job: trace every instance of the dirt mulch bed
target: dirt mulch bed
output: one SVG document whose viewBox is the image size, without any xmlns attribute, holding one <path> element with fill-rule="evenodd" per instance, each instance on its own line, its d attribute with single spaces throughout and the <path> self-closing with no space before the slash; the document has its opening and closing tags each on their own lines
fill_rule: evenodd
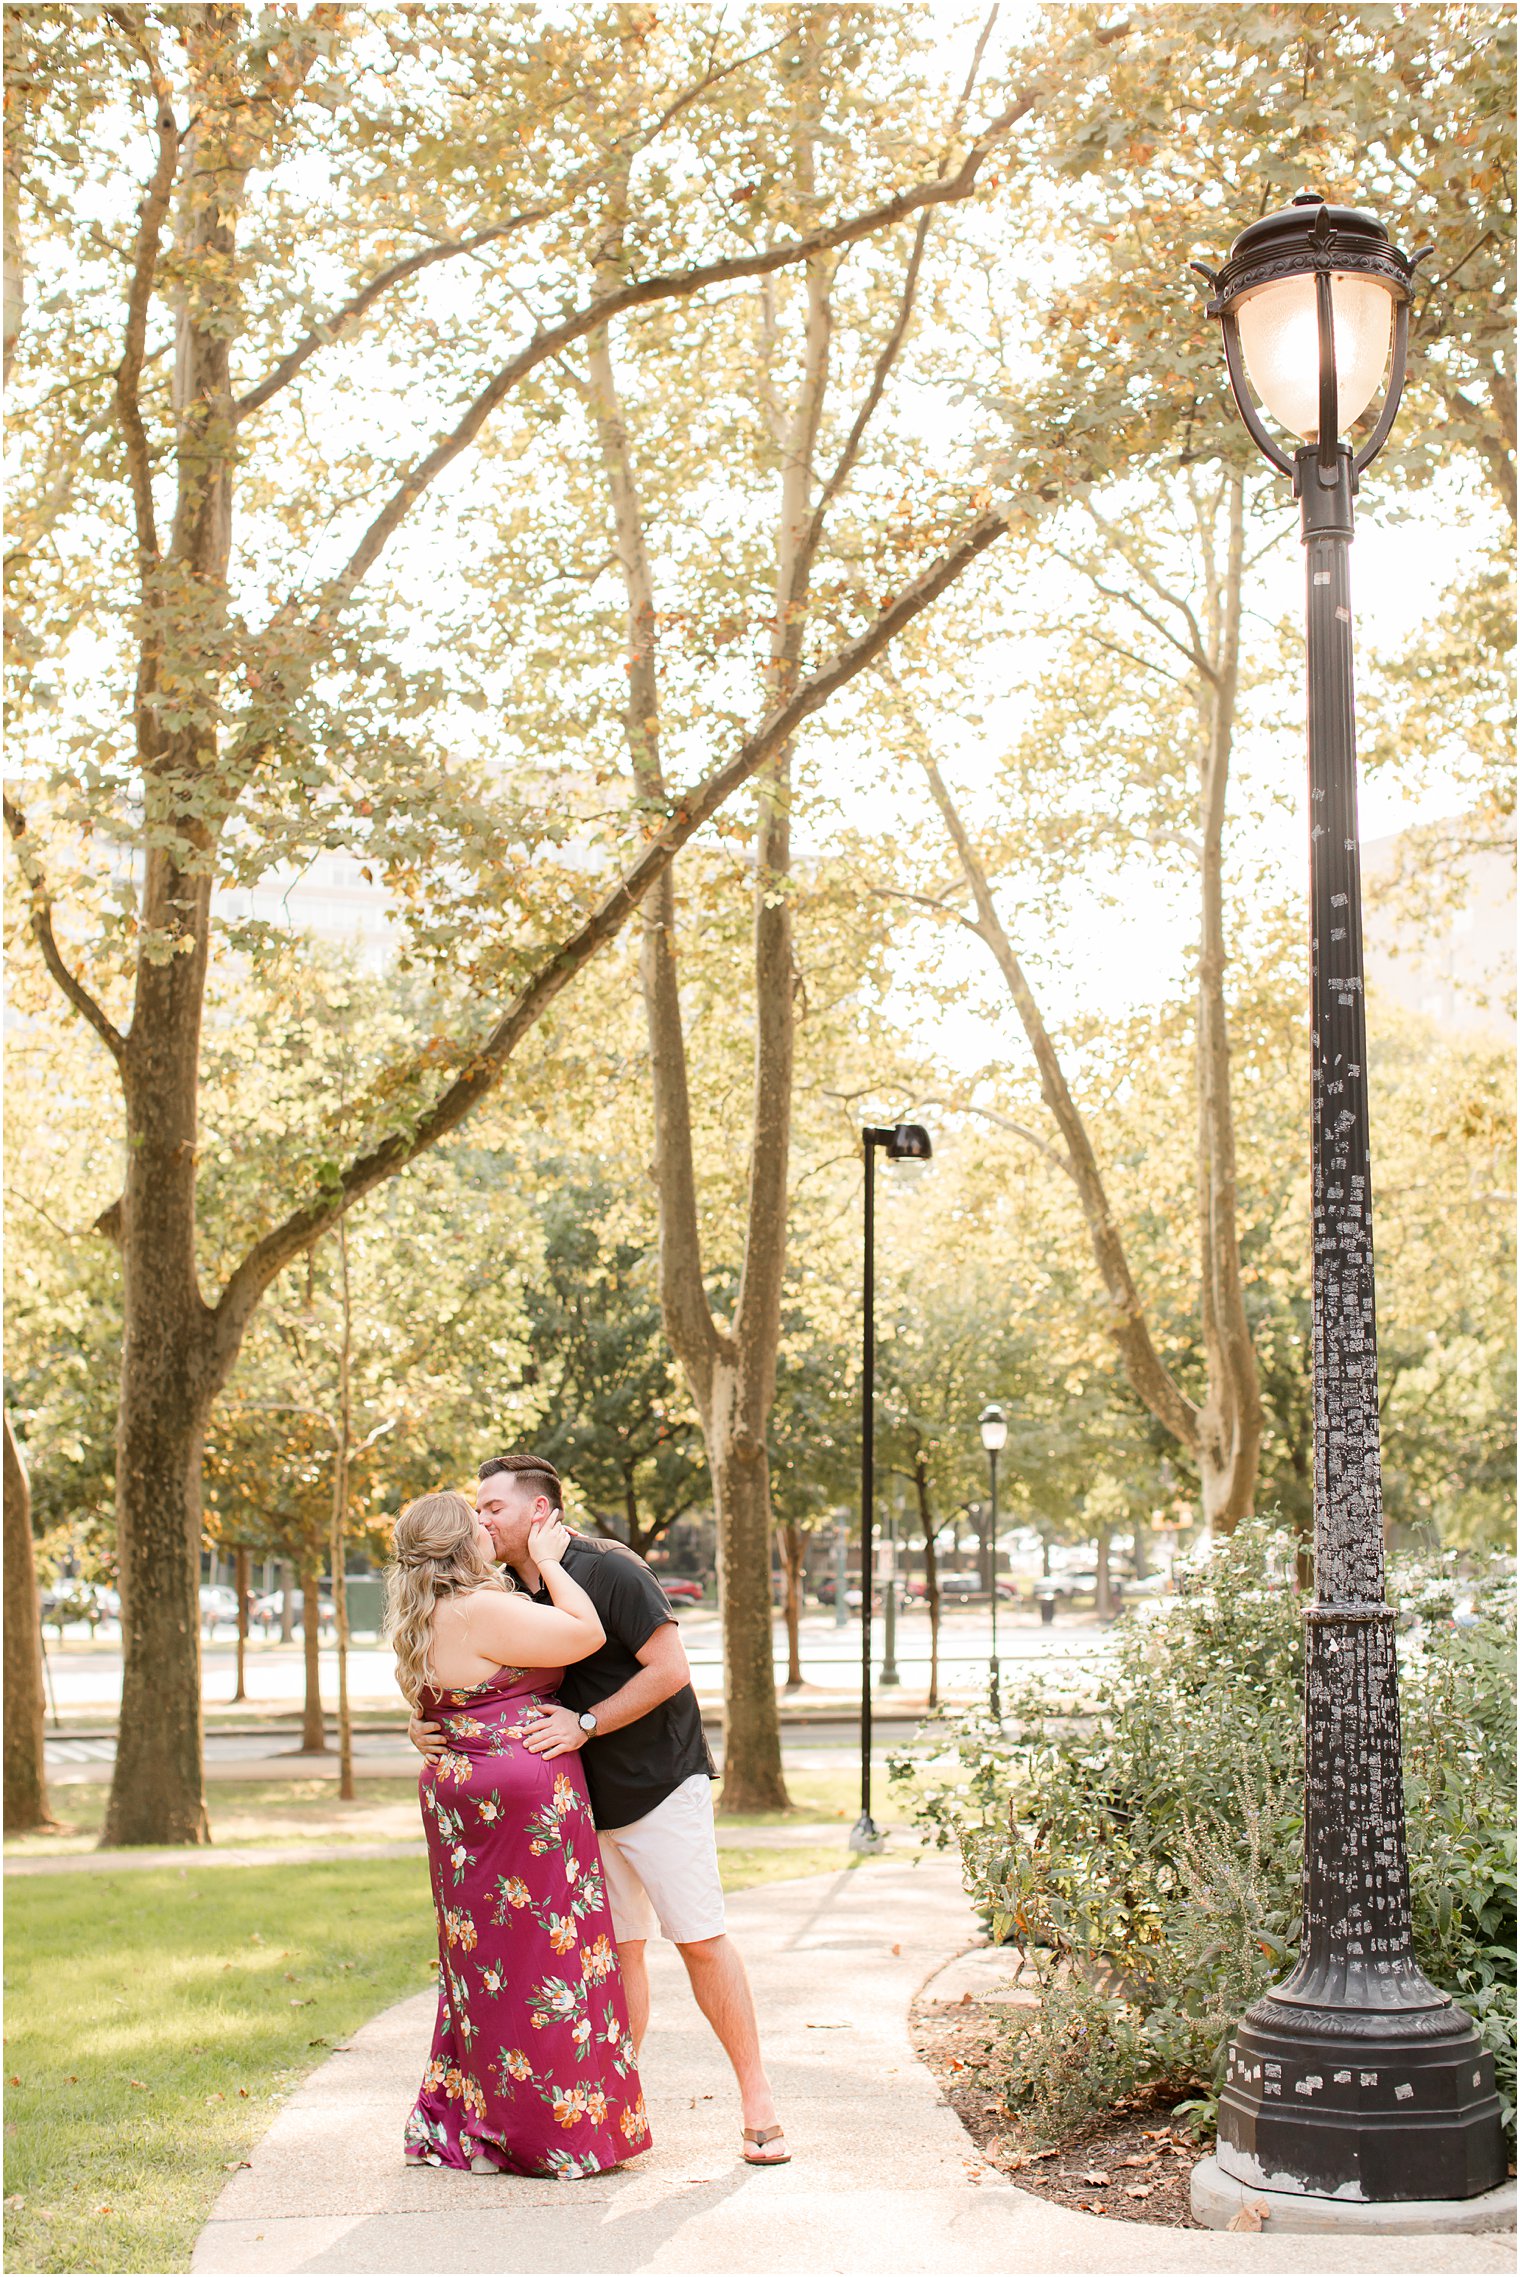
<svg viewBox="0 0 1520 2277">
<path fill-rule="evenodd" d="M 1195 2228 L 1188 2197 L 1191 2169 L 1204 2153 L 1197 2140 L 1172 2125 L 1168 2100 L 1130 2099 L 1057 2151 L 1033 2150 L 979 2078 L 992 2027 L 1007 2014 L 1003 2004 L 985 2004 L 968 1995 L 950 2009 L 928 2002 L 916 2004 L 911 2021 L 915 2050 L 934 2075 L 982 2157 L 1025 2190 L 1074 2210 L 1150 2225 Z"/>
</svg>

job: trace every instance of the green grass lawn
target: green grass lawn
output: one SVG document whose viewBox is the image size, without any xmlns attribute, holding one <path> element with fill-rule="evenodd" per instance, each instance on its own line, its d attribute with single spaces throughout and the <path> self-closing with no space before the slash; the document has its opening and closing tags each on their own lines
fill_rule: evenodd
<svg viewBox="0 0 1520 2277">
<path fill-rule="evenodd" d="M 6 2270 L 14 2272 L 166 2272 L 187 2269 L 194 2239 L 228 2174 L 264 2133 L 284 2097 L 331 2049 L 387 2004 L 430 1984 L 436 1939 L 422 1858 L 13 1878 L 7 1885 L 5 1988 Z M 724 1851 L 721 1870 L 728 1889 L 842 1868 L 849 1862 L 841 1834 L 814 1847 Z"/>
<path fill-rule="evenodd" d="M 207 1782 L 207 1799 L 214 1840 L 217 1844 L 267 1846 L 298 1841 L 345 1842 L 420 1839 L 422 1831 L 415 1776 L 360 1777 L 357 1800 L 346 1804 L 337 1800 L 335 1779 L 307 1776 L 292 1779 L 212 1780 Z M 740 1818 L 724 1813 L 718 1822 L 726 1828 L 818 1825 L 821 1830 L 852 1824 L 858 1812 L 858 1773 L 846 1757 L 837 1771 L 795 1771 L 787 1774 L 793 1809 Z M 57 1831 L 8 1837 L 3 1845 L 7 1856 L 41 1856 L 92 1852 L 99 1839 L 108 1789 L 104 1780 L 53 1786 L 50 1799 L 59 1824 Z M 885 1824 L 900 1816 L 886 1792 L 884 1778 L 877 1814 Z"/>
</svg>

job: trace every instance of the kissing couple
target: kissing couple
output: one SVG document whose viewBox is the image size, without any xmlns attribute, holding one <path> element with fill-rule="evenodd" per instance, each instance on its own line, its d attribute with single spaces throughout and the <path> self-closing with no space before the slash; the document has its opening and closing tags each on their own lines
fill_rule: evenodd
<svg viewBox="0 0 1520 2277">
<path fill-rule="evenodd" d="M 482 1465 L 474 1505 L 460 1492 L 437 1492 L 412 1501 L 395 1524 L 386 1621 L 415 1745 L 427 1759 L 418 1777 L 439 1935 L 439 2003 L 429 2062 L 404 2134 L 407 2159 L 470 2172 L 573 2177 L 605 2172 L 651 2144 L 636 2062 L 650 2011 L 645 1945 L 657 1929 L 678 1947 L 696 1998 L 738 2077 L 746 2163 L 779 2166 L 790 2158 L 762 2063 L 754 2006 L 742 1960 L 726 1933 L 709 1782 L 716 1775 L 673 1611 L 650 1566 L 621 1542 L 571 1533 L 564 1524 L 561 1478 L 549 1461 L 510 1453 Z"/>
</svg>

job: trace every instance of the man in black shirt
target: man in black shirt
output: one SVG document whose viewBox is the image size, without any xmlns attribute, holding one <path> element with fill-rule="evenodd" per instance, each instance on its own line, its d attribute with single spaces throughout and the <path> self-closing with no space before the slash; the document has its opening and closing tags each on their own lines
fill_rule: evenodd
<svg viewBox="0 0 1520 2277">
<path fill-rule="evenodd" d="M 548 1759 L 580 1750 L 597 1826 L 634 2040 L 641 2043 L 650 2013 L 645 1944 L 658 1927 L 678 1947 L 697 1999 L 736 2071 L 743 2109 L 743 2155 L 750 2164 L 782 2164 L 789 2156 L 761 2059 L 753 2001 L 741 1957 L 726 1933 L 709 1782 L 716 1775 L 673 1611 L 654 1573 L 634 1551 L 613 1540 L 576 1536 L 563 1562 L 592 1598 L 607 1635 L 603 1646 L 566 1672 L 557 1706 L 543 1711 L 525 1746 Z M 540 1601 L 549 1602 L 526 1546 L 531 1527 L 562 1511 L 561 1483 L 552 1463 L 529 1455 L 507 1455 L 481 1466 L 476 1506 L 503 1562 Z M 444 1746 L 440 1728 L 413 1719 L 409 1736 L 430 1757 Z"/>
</svg>

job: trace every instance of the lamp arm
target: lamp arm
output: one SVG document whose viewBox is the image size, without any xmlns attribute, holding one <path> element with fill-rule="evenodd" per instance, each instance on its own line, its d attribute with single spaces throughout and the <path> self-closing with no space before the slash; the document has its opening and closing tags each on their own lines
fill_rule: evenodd
<svg viewBox="0 0 1520 2277">
<path fill-rule="evenodd" d="M 1233 396 L 1242 421 L 1259 450 L 1277 470 L 1291 478 L 1295 472 L 1294 463 L 1282 450 L 1265 426 L 1250 396 L 1241 361 L 1237 320 L 1232 312 L 1224 311 L 1220 317 L 1227 371 Z"/>
<path fill-rule="evenodd" d="M 1353 479 L 1359 478 L 1383 447 L 1390 433 L 1398 411 L 1405 379 L 1410 308 L 1409 301 L 1401 301 L 1396 308 L 1394 345 L 1389 383 L 1378 420 L 1366 443 L 1353 459 Z"/>
<path fill-rule="evenodd" d="M 1330 274 L 1322 269 L 1316 272 L 1315 281 L 1319 362 L 1318 388 L 1319 422 L 1316 443 L 1319 469 L 1327 481 L 1334 478 L 1337 467 L 1339 419 L 1332 284 Z"/>
</svg>

